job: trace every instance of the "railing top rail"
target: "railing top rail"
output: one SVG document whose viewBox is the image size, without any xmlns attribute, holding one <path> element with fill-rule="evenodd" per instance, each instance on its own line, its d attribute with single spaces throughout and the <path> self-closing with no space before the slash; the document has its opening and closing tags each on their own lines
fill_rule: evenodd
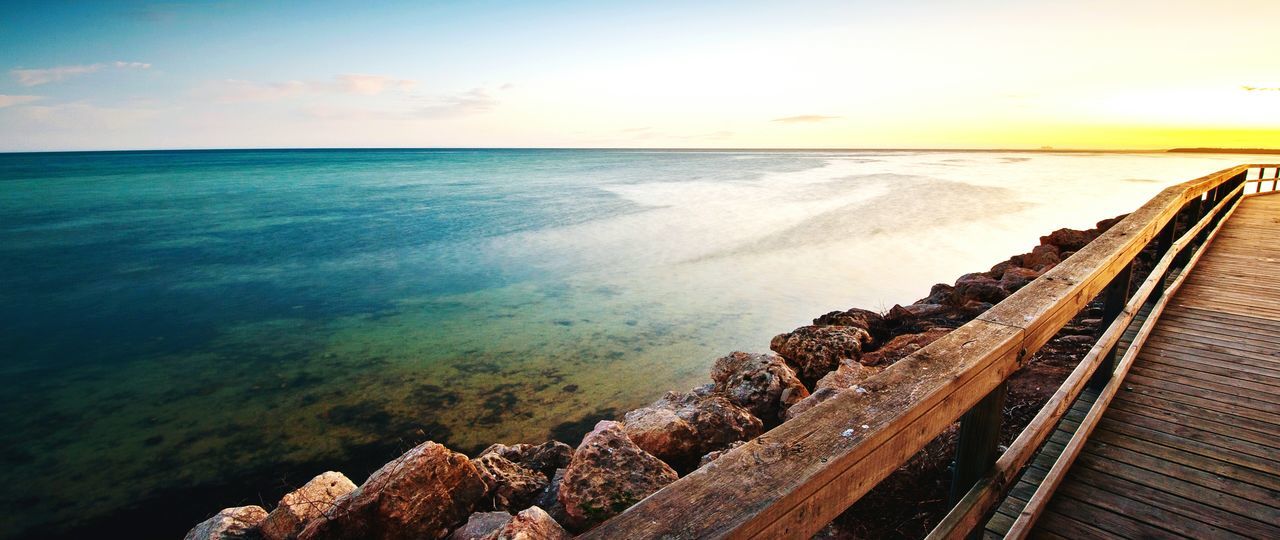
<svg viewBox="0 0 1280 540">
<path fill-rule="evenodd" d="M 809 537 L 911 457 L 1015 371 L 1109 283 L 1188 202 L 1253 168 L 1280 166 L 1247 163 L 1166 188 L 1134 212 L 1065 261 L 975 319 L 864 382 L 857 390 L 841 393 L 668 486 L 585 534 L 584 538 L 692 538 Z"/>
</svg>

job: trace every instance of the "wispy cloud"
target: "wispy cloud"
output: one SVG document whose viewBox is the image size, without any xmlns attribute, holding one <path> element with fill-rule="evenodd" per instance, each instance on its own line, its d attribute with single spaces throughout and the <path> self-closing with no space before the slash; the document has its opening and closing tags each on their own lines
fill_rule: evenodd
<svg viewBox="0 0 1280 540">
<path fill-rule="evenodd" d="M 196 93 L 218 102 L 226 103 L 270 101 L 296 97 L 308 94 L 342 94 L 366 96 L 374 96 L 390 91 L 406 92 L 417 86 L 417 81 L 377 75 L 359 74 L 340 74 L 327 81 L 306 81 L 294 80 L 279 82 L 259 82 L 244 80 L 228 79 L 207 84 Z"/>
<path fill-rule="evenodd" d="M 117 61 L 115 62 L 80 65 L 58 66 L 49 68 L 31 69 L 14 69 L 9 72 L 21 86 L 35 86 L 59 81 L 78 76 L 110 69 L 119 70 L 143 70 L 152 68 L 150 63 Z"/>
<path fill-rule="evenodd" d="M 5 108 L 42 99 L 42 96 L 28 95 L 6 95 L 0 94 L 0 108 Z"/>
<path fill-rule="evenodd" d="M 795 116 L 791 116 L 773 119 L 772 122 L 792 124 L 797 123 L 813 123 L 839 119 L 839 116 L 813 115 L 799 115 Z"/>
<path fill-rule="evenodd" d="M 497 106 L 499 101 L 483 88 L 474 88 L 465 92 L 428 98 L 428 104 L 419 111 L 423 116 L 432 117 L 447 117 L 486 112 L 491 110 Z"/>
<path fill-rule="evenodd" d="M 1280 87 L 1262 87 L 1246 86 L 1242 86 L 1242 89 L 1249 92 L 1280 92 Z"/>
</svg>

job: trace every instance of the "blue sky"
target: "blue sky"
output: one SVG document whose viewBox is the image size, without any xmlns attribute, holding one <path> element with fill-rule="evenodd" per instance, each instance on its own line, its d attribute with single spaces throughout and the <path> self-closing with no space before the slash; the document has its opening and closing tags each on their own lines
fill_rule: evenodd
<svg viewBox="0 0 1280 540">
<path fill-rule="evenodd" d="M 1194 144 L 1261 145 L 1280 136 L 1280 42 L 1274 38 L 1280 2 L 1247 0 L 1207 2 L 1136 0 L 1128 2 L 621 2 L 130 2 L 23 2 L 0 6 L 0 150 L 354 146 L 1027 147 L 1157 147 Z"/>
</svg>

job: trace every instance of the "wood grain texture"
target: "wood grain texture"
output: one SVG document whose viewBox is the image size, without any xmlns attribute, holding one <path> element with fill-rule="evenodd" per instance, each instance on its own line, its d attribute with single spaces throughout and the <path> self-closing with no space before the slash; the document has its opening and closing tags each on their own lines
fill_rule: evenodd
<svg viewBox="0 0 1280 540">
<path fill-rule="evenodd" d="M 1265 195 L 1247 197 L 1173 297 L 1119 391 L 1046 508 L 1032 535 L 1078 537 L 1080 522 L 1115 535 L 1138 537 L 1162 536 L 1280 538 L 1280 398 L 1280 256 L 1280 196 Z M 1069 429 L 1075 421 L 1068 419 L 1062 423 Z"/>
</svg>

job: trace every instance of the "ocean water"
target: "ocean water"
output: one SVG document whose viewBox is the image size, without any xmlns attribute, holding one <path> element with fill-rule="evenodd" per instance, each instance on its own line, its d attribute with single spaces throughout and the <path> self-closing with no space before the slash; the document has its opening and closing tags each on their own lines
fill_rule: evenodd
<svg viewBox="0 0 1280 540">
<path fill-rule="evenodd" d="M 469 453 L 495 442 L 541 441 L 553 436 L 574 444 L 596 419 L 615 416 L 664 393 L 701 384 L 713 359 L 733 350 L 766 351 L 769 339 L 831 309 L 884 309 L 925 296 L 930 287 L 1028 250 L 1041 234 L 1060 227 L 1081 228 L 1132 209 L 1166 186 L 1249 160 L 1249 156 L 1085 153 L 554 150 L 310 150 L 0 154 L 0 537 L 74 537 L 85 531 L 128 531 L 140 537 L 175 537 L 222 506 L 275 503 L 280 494 L 325 470 L 342 470 L 357 482 L 400 451 L 429 438 Z"/>
</svg>

